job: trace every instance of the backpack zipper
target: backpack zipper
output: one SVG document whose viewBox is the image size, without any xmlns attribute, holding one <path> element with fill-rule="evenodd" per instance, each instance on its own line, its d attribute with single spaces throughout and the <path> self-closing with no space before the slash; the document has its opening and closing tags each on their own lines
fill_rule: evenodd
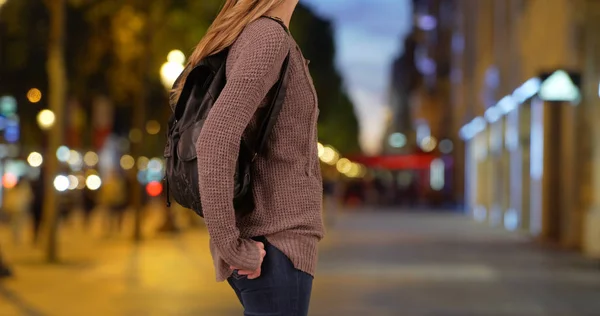
<svg viewBox="0 0 600 316">
<path fill-rule="evenodd" d="M 170 193 L 169 186 L 169 182 L 167 177 L 165 177 L 165 181 L 166 197 L 166 205 L 167 207 L 171 207 Z"/>
</svg>

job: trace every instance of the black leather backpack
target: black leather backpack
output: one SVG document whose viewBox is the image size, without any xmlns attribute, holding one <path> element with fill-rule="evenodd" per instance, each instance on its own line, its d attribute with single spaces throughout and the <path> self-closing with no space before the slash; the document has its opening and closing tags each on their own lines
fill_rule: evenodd
<svg viewBox="0 0 600 316">
<path fill-rule="evenodd" d="M 167 141 L 164 152 L 166 172 L 165 176 L 167 200 L 167 207 L 171 204 L 171 197 L 182 206 L 194 210 L 198 215 L 203 216 L 198 178 L 198 166 L 195 147 L 206 117 L 218 98 L 226 83 L 226 76 L 225 72 L 228 49 L 219 53 L 205 58 L 189 72 L 180 97 L 177 101 L 174 111 L 169 121 L 167 133 Z M 254 210 L 254 203 L 252 193 L 252 166 L 257 156 L 261 154 L 265 148 L 271 132 L 281 109 L 285 98 L 288 79 L 287 75 L 290 55 L 288 54 L 283 64 L 280 77 L 269 94 L 272 98 L 262 117 L 259 126 L 258 135 L 252 140 L 241 139 L 240 148 L 235 176 L 234 199 L 234 207 L 238 216 L 246 215 Z"/>
</svg>

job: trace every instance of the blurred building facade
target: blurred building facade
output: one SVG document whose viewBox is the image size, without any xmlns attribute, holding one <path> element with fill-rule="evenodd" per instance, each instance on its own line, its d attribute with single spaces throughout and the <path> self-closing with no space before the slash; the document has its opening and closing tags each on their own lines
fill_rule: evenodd
<svg viewBox="0 0 600 316">
<path fill-rule="evenodd" d="M 404 153 L 412 151 L 416 147 L 415 132 L 411 112 L 411 108 L 410 97 L 419 86 L 421 81 L 421 77 L 415 65 L 415 51 L 417 43 L 412 33 L 404 41 L 404 53 L 393 62 L 391 76 L 391 81 L 389 101 L 390 105 L 390 114 L 387 133 L 387 137 L 384 137 L 382 147 L 386 153 Z M 403 146 L 396 145 L 391 139 L 392 135 L 399 133 L 405 136 L 405 140 Z"/>
<path fill-rule="evenodd" d="M 450 51 L 453 28 L 454 1 L 432 0 L 413 0 L 414 20 L 414 28 L 413 35 L 416 39 L 417 43 L 415 50 L 415 64 L 422 78 L 422 83 L 418 88 L 414 96 L 412 114 L 416 129 L 424 124 L 430 132 L 429 134 L 439 140 L 448 137 L 452 134 L 449 127 L 446 123 L 450 118 L 450 83 L 451 55 Z"/>
<path fill-rule="evenodd" d="M 594 227 L 598 221 L 597 201 L 600 191 L 600 163 L 596 141 L 600 135 L 592 122 L 598 118 L 598 84 L 600 77 L 598 26 L 600 13 L 600 2 L 593 0 L 497 0 L 485 1 L 464 0 L 455 2 L 456 11 L 452 39 L 452 56 L 451 85 L 453 130 L 458 131 L 466 141 L 466 148 L 458 150 L 465 154 L 466 194 L 467 208 L 475 217 L 490 224 L 528 232 L 542 240 L 557 243 L 569 248 L 582 248 L 589 252 L 599 252 L 595 247 L 600 241 L 600 236 L 594 235 L 599 229 Z"/>
<path fill-rule="evenodd" d="M 434 162 L 444 166 L 443 188 L 436 188 L 436 184 L 432 184 L 427 195 L 435 200 L 461 204 L 463 199 L 463 173 L 460 168 L 456 169 L 456 153 L 455 146 L 459 141 L 456 130 L 450 122 L 452 118 L 451 95 L 451 70 L 452 58 L 451 47 L 455 21 L 454 16 L 456 4 L 454 0 L 413 0 L 412 4 L 414 21 L 412 32 L 404 39 L 404 49 L 402 55 L 397 58 L 392 67 L 392 76 L 390 93 L 391 115 L 387 135 L 384 139 L 383 149 L 386 154 L 425 154 L 435 157 Z M 400 149 L 395 139 L 400 135 L 406 139 Z M 432 167 L 427 177 L 431 179 L 434 172 Z"/>
</svg>

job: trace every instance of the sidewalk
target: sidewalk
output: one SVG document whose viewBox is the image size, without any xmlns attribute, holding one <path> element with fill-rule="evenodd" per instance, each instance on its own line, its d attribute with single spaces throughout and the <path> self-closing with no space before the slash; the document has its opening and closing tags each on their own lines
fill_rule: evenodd
<svg viewBox="0 0 600 316">
<path fill-rule="evenodd" d="M 314 296 L 314 315 L 428 316 L 600 316 L 600 264 L 584 258 L 579 253 L 549 249 L 534 243 L 526 236 L 475 222 L 458 214 L 421 211 L 401 212 L 396 211 L 386 212 L 357 213 L 341 217 L 334 231 L 330 232 L 328 249 L 321 252 L 318 283 Z M 338 305 L 330 304 L 337 301 L 345 302 Z"/>
<path fill-rule="evenodd" d="M 341 214 L 321 246 L 320 262 L 312 298 L 311 316 L 464 316 L 596 316 L 600 314 L 600 271 L 595 263 L 576 254 L 543 249 L 517 234 L 487 227 L 455 214 L 371 212 L 367 214 Z M 227 285 L 215 283 L 206 233 L 199 228 L 175 236 L 155 235 L 136 247 L 127 237 L 100 238 L 75 227 L 63 229 L 61 244 L 63 263 L 58 265 L 41 264 L 41 253 L 28 247 L 6 246 L 7 256 L 15 268 L 16 278 L 0 282 L 0 315 L 95 316 L 166 315 L 241 316 L 239 303 Z M 5 241 L 6 230 L 0 228 L 0 238 Z M 153 220 L 149 220 L 147 230 L 151 230 Z"/>
<path fill-rule="evenodd" d="M 160 213 L 151 209 L 144 230 L 148 237 L 137 247 L 127 234 L 105 238 L 99 234 L 101 221 L 96 219 L 91 230 L 86 232 L 77 221 L 61 228 L 60 252 L 61 264 L 51 265 L 43 263 L 43 252 L 28 245 L 16 246 L 11 243 L 8 228 L 0 227 L 0 235 L 4 252 L 15 273 L 14 278 L 0 282 L 0 316 L 17 315 L 72 316 L 89 315 L 238 315 L 240 310 L 236 299 L 226 284 L 215 284 L 211 259 L 208 250 L 208 236 L 201 228 L 174 235 L 152 233 L 160 223 Z M 130 217 L 123 226 L 132 227 Z"/>
</svg>

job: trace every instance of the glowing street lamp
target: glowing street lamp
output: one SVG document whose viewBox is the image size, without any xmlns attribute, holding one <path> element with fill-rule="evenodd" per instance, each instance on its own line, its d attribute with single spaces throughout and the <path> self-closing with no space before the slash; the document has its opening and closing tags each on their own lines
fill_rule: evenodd
<svg viewBox="0 0 600 316">
<path fill-rule="evenodd" d="M 41 166 L 43 162 L 43 155 L 37 152 L 33 152 L 28 156 L 27 161 L 30 166 L 36 168 Z"/>
<path fill-rule="evenodd" d="M 54 124 L 56 119 L 55 114 L 50 110 L 47 109 L 40 111 L 38 115 L 37 116 L 37 122 L 41 129 L 45 130 L 49 130 Z"/>
<path fill-rule="evenodd" d="M 185 56 L 182 51 L 177 50 L 173 50 L 168 54 L 167 58 L 167 62 L 164 63 L 160 69 L 161 81 L 166 90 L 170 90 L 173 86 L 176 80 L 186 67 L 184 66 L 185 60 Z"/>
</svg>

